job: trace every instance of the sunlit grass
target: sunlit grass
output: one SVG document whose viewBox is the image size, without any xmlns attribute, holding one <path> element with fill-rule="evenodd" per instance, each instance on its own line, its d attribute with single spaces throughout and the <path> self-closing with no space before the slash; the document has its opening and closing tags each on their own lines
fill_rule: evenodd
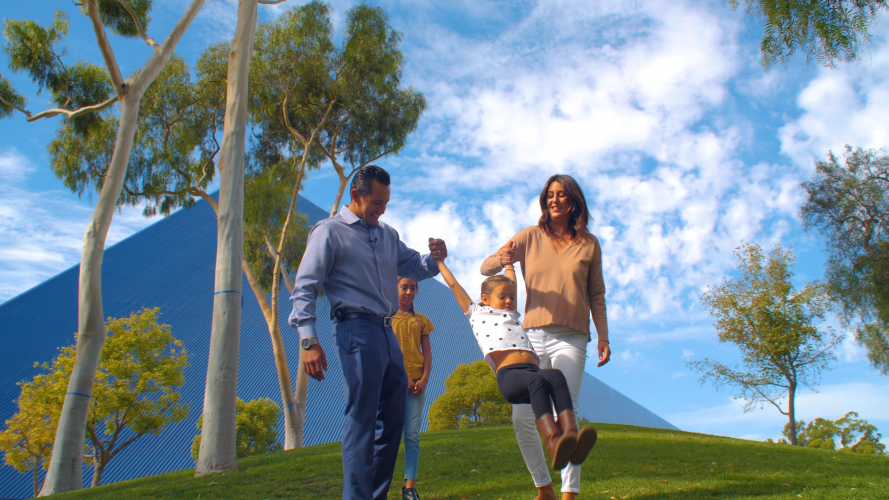
<svg viewBox="0 0 889 500">
<path fill-rule="evenodd" d="M 889 499 L 889 458 L 820 450 L 682 432 L 617 425 L 598 424 L 599 441 L 583 467 L 581 498 L 627 499 L 634 498 L 795 498 Z M 63 494 L 62 498 L 134 499 L 208 499 L 339 498 L 341 491 L 341 462 L 339 442 L 299 450 L 270 454 L 238 460 L 238 471 L 195 479 L 192 469 Z M 424 500 L 459 499 L 532 499 L 536 493 L 510 427 L 499 427 L 422 433 L 420 475 L 417 488 Z M 395 480 L 388 499 L 400 499 L 401 480 Z M 403 464 L 400 455 L 394 478 L 402 478 Z M 552 475 L 558 492 L 559 474 Z"/>
</svg>

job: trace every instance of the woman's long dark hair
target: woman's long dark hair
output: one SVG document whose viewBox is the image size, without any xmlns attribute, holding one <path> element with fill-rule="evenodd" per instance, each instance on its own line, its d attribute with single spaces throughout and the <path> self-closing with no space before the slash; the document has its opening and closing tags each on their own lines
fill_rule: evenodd
<svg viewBox="0 0 889 500">
<path fill-rule="evenodd" d="M 549 188 L 553 182 L 559 182 L 565 190 L 571 204 L 571 211 L 568 226 L 572 233 L 573 238 L 579 237 L 588 241 L 593 239 L 588 227 L 591 220 L 583 191 L 573 177 L 563 174 L 556 174 L 549 178 L 540 194 L 539 201 L 542 214 L 537 225 L 549 236 L 556 237 L 550 226 L 551 217 L 547 205 Z"/>
</svg>

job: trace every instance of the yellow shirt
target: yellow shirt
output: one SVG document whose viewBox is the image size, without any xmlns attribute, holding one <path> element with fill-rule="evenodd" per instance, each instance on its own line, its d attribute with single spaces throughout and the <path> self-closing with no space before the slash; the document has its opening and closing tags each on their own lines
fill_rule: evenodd
<svg viewBox="0 0 889 500">
<path fill-rule="evenodd" d="M 421 337 L 430 333 L 434 328 L 431 322 L 426 316 L 418 313 L 402 318 L 396 314 L 392 318 L 392 328 L 399 342 L 402 351 L 407 372 L 410 379 L 419 379 L 423 376 L 424 361 L 421 349 Z"/>
</svg>

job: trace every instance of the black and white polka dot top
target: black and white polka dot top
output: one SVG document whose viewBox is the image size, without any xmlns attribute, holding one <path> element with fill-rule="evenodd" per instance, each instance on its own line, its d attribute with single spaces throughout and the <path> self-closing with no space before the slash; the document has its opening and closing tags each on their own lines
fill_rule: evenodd
<svg viewBox="0 0 889 500">
<path fill-rule="evenodd" d="M 465 314 L 469 319 L 474 336 L 486 360 L 496 373 L 496 368 L 489 354 L 496 351 L 515 350 L 526 350 L 536 354 L 519 320 L 520 313 L 516 311 L 499 310 L 473 302 Z"/>
</svg>

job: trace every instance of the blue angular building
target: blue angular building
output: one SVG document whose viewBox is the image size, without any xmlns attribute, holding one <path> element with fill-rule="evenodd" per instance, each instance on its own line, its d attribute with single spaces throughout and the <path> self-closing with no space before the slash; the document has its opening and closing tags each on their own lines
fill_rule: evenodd
<svg viewBox="0 0 889 500">
<path fill-rule="evenodd" d="M 181 341 L 189 356 L 182 396 L 191 405 L 188 419 L 166 427 L 159 436 L 145 435 L 116 456 L 103 473 L 102 484 L 194 467 L 191 446 L 202 410 L 212 318 L 217 232 L 216 216 L 209 204 L 200 200 L 193 209 L 181 210 L 106 249 L 103 266 L 103 296 L 105 317 L 125 317 L 143 308 L 161 308 L 160 322 L 171 325 L 173 335 Z M 0 353 L 0 422 L 4 422 L 15 413 L 20 381 L 29 380 L 40 371 L 33 363 L 49 361 L 57 355 L 57 348 L 73 344 L 77 327 L 79 266 L 75 266 L 0 305 L 0 334 L 4 348 Z M 448 288 L 434 279 L 421 282 L 416 308 L 430 318 L 436 328 L 431 339 L 434 356 L 433 373 L 428 386 L 425 413 L 444 389 L 444 381 L 458 364 L 474 362 L 482 357 L 463 314 Z M 258 303 L 245 279 L 237 395 L 246 401 L 262 397 L 278 401 L 280 396 L 269 333 Z M 332 341 L 328 302 L 322 298 L 318 304 L 318 329 L 320 341 L 328 355 L 329 369 L 323 382 L 310 381 L 304 444 L 308 446 L 340 440 L 344 408 L 341 371 Z M 676 429 L 668 422 L 586 373 L 582 386 L 578 414 L 588 421 Z M 32 497 L 31 475 L 19 473 L 4 463 L 0 468 L 0 499 Z M 286 323 L 290 310 L 289 292 L 282 286 L 280 300 L 282 305 L 279 318 L 292 377 L 298 370 L 298 334 Z M 327 212 L 300 196 L 297 206 L 312 224 L 328 216 Z M 92 472 L 91 464 L 84 464 L 84 485 L 89 484 Z M 279 431 L 283 436 L 283 416 Z"/>
</svg>

